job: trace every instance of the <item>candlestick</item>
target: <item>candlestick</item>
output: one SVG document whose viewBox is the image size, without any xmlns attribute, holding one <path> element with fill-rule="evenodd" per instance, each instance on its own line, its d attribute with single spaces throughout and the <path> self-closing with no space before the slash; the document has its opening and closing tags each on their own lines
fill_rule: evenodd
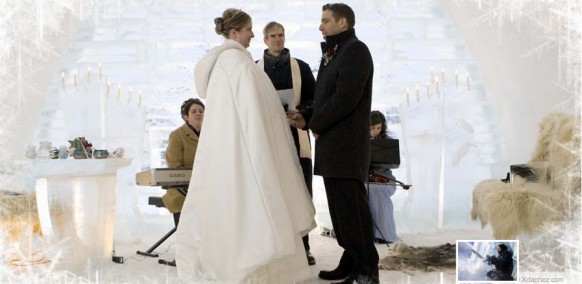
<svg viewBox="0 0 582 284">
<path fill-rule="evenodd" d="M 432 66 L 430 70 L 431 72 L 431 81 L 434 82 L 434 73 L 433 68 Z"/>
<path fill-rule="evenodd" d="M 65 76 L 63 71 L 61 74 L 62 89 L 63 88 L 64 90 L 65 86 Z"/>
<path fill-rule="evenodd" d="M 458 77 L 458 70 L 455 70 L 455 85 L 457 90 L 458 88 L 458 80 L 459 82 Z"/>
<path fill-rule="evenodd" d="M 77 85 L 77 71 L 74 71 L 74 78 L 73 79 L 75 88 Z"/>
<path fill-rule="evenodd" d="M 429 84 L 429 82 L 426 82 L 426 93 L 427 97 L 430 97 Z"/>
<path fill-rule="evenodd" d="M 468 92 L 470 89 L 470 80 L 468 72 L 466 74 L 467 90 Z"/>
<path fill-rule="evenodd" d="M 100 62 L 98 69 L 99 67 L 99 73 L 98 71 L 99 75 L 99 80 L 103 79 L 102 78 L 102 65 Z"/>
<path fill-rule="evenodd" d="M 106 139 L 105 140 L 106 134 L 106 116 L 107 118 L 106 109 L 106 102 L 108 97 L 108 93 L 106 96 L 100 96 L 100 120 L 101 142 L 101 146 L 104 150 L 105 147 Z"/>
</svg>

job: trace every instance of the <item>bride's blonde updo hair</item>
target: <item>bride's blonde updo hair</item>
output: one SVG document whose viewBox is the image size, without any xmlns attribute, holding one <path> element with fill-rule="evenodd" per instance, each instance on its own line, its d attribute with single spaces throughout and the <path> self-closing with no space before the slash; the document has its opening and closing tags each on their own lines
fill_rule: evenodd
<svg viewBox="0 0 582 284">
<path fill-rule="evenodd" d="M 215 27 L 215 32 L 220 35 L 225 36 L 223 37 L 228 38 L 228 34 L 231 29 L 238 31 L 246 25 L 252 19 L 249 15 L 243 11 L 239 9 L 229 8 L 223 12 L 222 17 L 218 17 L 214 19 Z"/>
</svg>

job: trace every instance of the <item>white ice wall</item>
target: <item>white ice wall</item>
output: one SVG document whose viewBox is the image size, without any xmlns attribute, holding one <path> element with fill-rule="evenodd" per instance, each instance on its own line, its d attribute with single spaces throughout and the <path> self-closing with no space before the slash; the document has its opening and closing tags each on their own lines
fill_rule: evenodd
<svg viewBox="0 0 582 284">
<path fill-rule="evenodd" d="M 550 112 L 561 111 L 570 113 L 579 112 L 580 83 L 580 1 L 458 1 L 440 0 L 466 42 L 468 48 L 478 62 L 485 82 L 494 99 L 506 142 L 510 164 L 524 163 L 529 160 L 538 136 L 538 122 Z"/>
<path fill-rule="evenodd" d="M 47 92 L 59 78 L 61 63 L 61 56 L 68 46 L 80 22 L 90 15 L 91 5 L 86 1 L 62 0 L 57 2 L 37 1 L 4 1 L 0 2 L 0 65 L 0 189 L 19 190 L 25 190 L 19 177 L 19 172 L 12 164 L 13 160 L 23 158 L 23 149 L 33 141 L 33 136 L 38 130 L 37 125 L 43 107 L 47 103 Z"/>
</svg>

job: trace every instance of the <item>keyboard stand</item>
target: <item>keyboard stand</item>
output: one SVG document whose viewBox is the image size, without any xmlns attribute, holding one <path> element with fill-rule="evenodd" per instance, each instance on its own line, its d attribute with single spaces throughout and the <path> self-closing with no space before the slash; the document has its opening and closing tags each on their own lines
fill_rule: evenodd
<svg viewBox="0 0 582 284">
<path fill-rule="evenodd" d="M 137 254 L 149 257 L 159 257 L 159 254 L 155 253 L 152 252 L 170 237 L 170 236 L 176 232 L 177 227 L 174 227 L 159 240 L 146 251 L 145 252 L 141 251 L 136 251 Z M 161 197 L 149 197 L 148 199 L 148 203 L 149 205 L 153 205 L 157 207 L 165 207 L 164 205 Z M 173 266 L 175 266 L 175 261 L 167 261 L 160 259 L 157 263 Z"/>
<path fill-rule="evenodd" d="M 159 257 L 159 254 L 155 253 L 152 252 L 167 239 L 176 231 L 176 227 L 174 227 L 159 240 L 146 251 L 146 252 L 139 251 L 135 252 L 140 255 L 152 257 Z"/>
</svg>

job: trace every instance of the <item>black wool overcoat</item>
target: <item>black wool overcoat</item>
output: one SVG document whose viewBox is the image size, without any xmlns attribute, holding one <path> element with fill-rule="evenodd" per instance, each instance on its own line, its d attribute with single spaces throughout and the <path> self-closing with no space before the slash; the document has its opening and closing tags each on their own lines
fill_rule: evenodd
<svg viewBox="0 0 582 284">
<path fill-rule="evenodd" d="M 320 135 L 315 142 L 314 174 L 329 178 L 367 178 L 370 161 L 370 133 L 369 126 L 372 96 L 373 62 L 368 47 L 355 36 L 355 31 L 351 29 L 333 36 L 328 36 L 322 46 L 323 53 L 332 49 L 334 54 L 329 62 L 322 58 L 315 86 L 312 114 L 309 118 L 308 126 L 314 134 Z"/>
</svg>

